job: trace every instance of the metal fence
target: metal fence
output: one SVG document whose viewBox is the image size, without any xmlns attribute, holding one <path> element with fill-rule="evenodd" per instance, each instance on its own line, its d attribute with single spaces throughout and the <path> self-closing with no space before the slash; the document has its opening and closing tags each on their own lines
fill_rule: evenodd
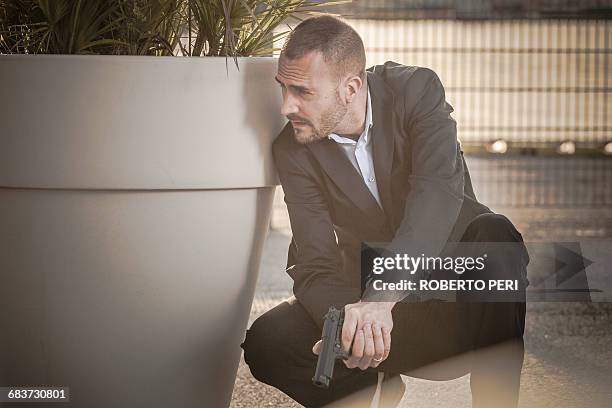
<svg viewBox="0 0 612 408">
<path fill-rule="evenodd" d="M 609 18 L 612 13 L 612 0 L 606 0 L 353 0 L 338 6 L 330 7 L 329 10 L 347 16 L 353 16 L 357 18 L 412 19 L 432 18 L 443 19 L 505 19 L 509 18 L 534 19 L 544 19 Z"/>
<path fill-rule="evenodd" d="M 342 12 L 362 36 L 366 45 L 368 65 L 378 64 L 388 60 L 432 68 L 440 77 L 447 91 L 447 98 L 455 109 L 458 131 L 474 180 L 476 191 L 486 202 L 494 206 L 552 206 L 557 207 L 612 206 L 612 106 L 610 102 L 610 59 L 612 40 L 611 2 L 525 1 L 412 1 L 368 0 L 347 5 Z"/>
</svg>

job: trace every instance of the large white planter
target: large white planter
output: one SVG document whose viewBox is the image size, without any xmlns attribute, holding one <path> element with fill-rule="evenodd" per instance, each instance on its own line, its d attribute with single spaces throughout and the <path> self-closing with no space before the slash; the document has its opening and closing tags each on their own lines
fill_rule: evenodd
<svg viewBox="0 0 612 408">
<path fill-rule="evenodd" d="M 223 407 L 229 405 L 235 376 L 269 218 L 276 178 L 269 146 L 284 124 L 279 113 L 280 94 L 274 80 L 276 60 L 271 58 L 239 59 L 240 72 L 229 58 L 200 58 L 89 56 L 0 56 L 0 386 L 70 386 L 72 407 Z"/>
</svg>

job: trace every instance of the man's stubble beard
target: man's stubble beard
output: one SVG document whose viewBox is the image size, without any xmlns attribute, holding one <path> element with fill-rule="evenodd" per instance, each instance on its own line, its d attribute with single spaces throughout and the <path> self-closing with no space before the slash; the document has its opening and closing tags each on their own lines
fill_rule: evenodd
<svg viewBox="0 0 612 408">
<path fill-rule="evenodd" d="M 336 105 L 322 115 L 321 120 L 321 124 L 318 129 L 311 125 L 310 126 L 313 130 L 311 134 L 298 136 L 298 132 L 294 131 L 296 140 L 301 144 L 307 144 L 316 142 L 325 138 L 336 129 L 338 125 L 346 115 L 348 111 L 348 106 L 342 104 L 339 91 L 336 90 Z"/>
</svg>

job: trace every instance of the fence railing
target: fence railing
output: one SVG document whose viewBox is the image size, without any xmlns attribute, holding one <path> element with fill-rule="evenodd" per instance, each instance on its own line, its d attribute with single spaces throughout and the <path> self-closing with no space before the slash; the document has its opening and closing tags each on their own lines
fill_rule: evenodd
<svg viewBox="0 0 612 408">
<path fill-rule="evenodd" d="M 502 139 L 511 147 L 540 148 L 557 146 L 564 141 L 571 141 L 577 146 L 600 151 L 610 141 L 612 109 L 610 102 L 610 59 L 612 39 L 612 21 L 604 20 L 493 20 L 489 21 L 437 20 L 349 20 L 363 37 L 367 46 L 368 66 L 390 60 L 410 65 L 426 66 L 437 72 L 445 86 L 449 101 L 454 107 L 461 140 L 467 145 L 477 146 Z"/>
</svg>

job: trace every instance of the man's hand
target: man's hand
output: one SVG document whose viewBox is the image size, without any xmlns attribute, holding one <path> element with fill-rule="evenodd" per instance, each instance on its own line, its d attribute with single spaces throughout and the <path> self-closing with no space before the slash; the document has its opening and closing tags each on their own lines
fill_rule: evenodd
<svg viewBox="0 0 612 408">
<path fill-rule="evenodd" d="M 391 302 L 359 302 L 345 306 L 345 317 L 342 332 L 342 347 L 345 352 L 351 351 L 350 357 L 343 363 L 349 368 L 359 367 L 362 371 L 370 367 L 376 367 L 389 356 L 391 345 L 391 331 L 393 327 L 392 315 L 391 311 L 395 303 Z M 313 346 L 313 353 L 319 355 L 321 348 L 321 339 Z"/>
</svg>

